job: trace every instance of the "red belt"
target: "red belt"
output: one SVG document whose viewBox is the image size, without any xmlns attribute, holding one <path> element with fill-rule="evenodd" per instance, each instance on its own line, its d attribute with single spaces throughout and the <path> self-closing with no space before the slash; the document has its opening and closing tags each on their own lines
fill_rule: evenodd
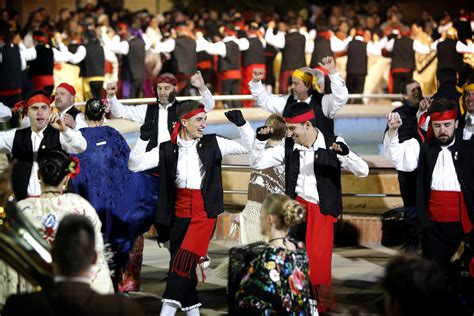
<svg viewBox="0 0 474 316">
<path fill-rule="evenodd" d="M 462 192 L 448 191 L 440 191 L 432 190 L 430 196 L 428 211 L 430 219 L 435 222 L 461 222 L 465 233 L 469 232 L 473 227 L 468 216 L 463 194 Z"/>
<path fill-rule="evenodd" d="M 394 93 L 394 88 L 398 88 L 397 89 L 400 87 L 393 87 L 393 74 L 396 73 L 406 73 L 410 72 L 410 69 L 406 68 L 394 68 L 389 71 L 388 85 L 389 93 Z"/>
<path fill-rule="evenodd" d="M 54 84 L 54 80 L 53 75 L 41 75 L 37 76 L 33 76 L 32 78 L 33 88 L 39 90 L 47 86 L 55 85 Z"/>
<path fill-rule="evenodd" d="M 219 71 L 219 77 L 221 80 L 240 79 L 241 79 L 241 71 L 240 69 L 237 69 L 233 70 Z"/>
<path fill-rule="evenodd" d="M 200 69 L 211 69 L 212 67 L 212 62 L 209 60 L 204 60 L 197 63 L 197 68 Z"/>
</svg>

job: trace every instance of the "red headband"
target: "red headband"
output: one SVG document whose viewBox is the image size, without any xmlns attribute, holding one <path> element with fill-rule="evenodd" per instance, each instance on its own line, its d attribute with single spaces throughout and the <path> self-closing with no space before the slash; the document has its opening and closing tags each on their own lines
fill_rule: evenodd
<svg viewBox="0 0 474 316">
<path fill-rule="evenodd" d="M 433 134 L 432 125 L 430 124 L 436 121 L 444 121 L 454 119 L 454 121 L 457 117 L 457 113 L 456 109 L 450 111 L 436 112 L 431 113 L 425 112 L 420 118 L 418 125 L 419 128 L 423 125 L 424 125 L 428 117 L 430 117 L 430 122 L 428 128 L 426 137 L 429 142 Z M 420 131 L 419 129 L 419 136 L 420 134 L 422 141 L 423 143 L 424 141 L 424 137 Z"/>
<path fill-rule="evenodd" d="M 63 82 L 64 83 L 59 84 L 56 89 L 58 88 L 62 88 L 66 90 L 72 95 L 76 95 L 76 91 L 74 87 L 68 84 Z"/>
<path fill-rule="evenodd" d="M 304 123 L 311 120 L 315 117 L 314 111 L 312 109 L 307 112 L 302 114 L 291 117 L 288 117 L 284 118 L 285 122 L 290 123 Z"/>
<path fill-rule="evenodd" d="M 170 139 L 171 137 L 171 142 L 172 144 L 176 144 L 178 134 L 182 125 L 180 121 L 178 121 L 175 125 L 174 127 Z M 184 115 L 181 119 L 187 119 L 191 118 L 196 115 L 200 113 L 205 112 L 205 110 L 203 106 L 200 106 L 200 107 L 191 111 Z"/>
<path fill-rule="evenodd" d="M 44 103 L 48 105 L 49 108 L 51 100 L 46 96 L 42 94 L 37 94 L 32 97 L 25 102 L 26 101 L 20 101 L 16 103 L 13 109 L 13 112 L 22 111 L 23 116 L 26 116 L 28 108 L 33 104 L 38 103 Z"/>
<path fill-rule="evenodd" d="M 44 43 L 44 44 L 48 44 L 49 43 L 49 39 L 47 37 L 38 35 L 34 35 L 33 38 L 34 40 Z"/>
<path fill-rule="evenodd" d="M 163 83 L 172 84 L 170 85 L 176 86 L 177 84 L 176 78 L 174 76 L 168 75 L 159 75 L 156 80 L 156 84 Z"/>
</svg>

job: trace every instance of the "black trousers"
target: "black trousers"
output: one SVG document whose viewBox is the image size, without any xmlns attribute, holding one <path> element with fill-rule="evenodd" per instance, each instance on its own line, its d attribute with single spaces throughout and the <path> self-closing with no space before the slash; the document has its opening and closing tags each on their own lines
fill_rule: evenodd
<svg viewBox="0 0 474 316">
<path fill-rule="evenodd" d="M 347 75 L 346 84 L 347 87 L 350 94 L 351 93 L 356 94 L 363 93 L 365 82 L 365 80 L 366 74 L 352 74 L 348 73 Z"/>
<path fill-rule="evenodd" d="M 413 71 L 410 71 L 408 72 L 393 73 L 392 76 L 392 82 L 393 92 L 390 92 L 396 94 L 400 93 L 400 89 L 401 85 L 404 81 L 409 80 L 413 78 Z"/>
<path fill-rule="evenodd" d="M 221 83 L 221 94 L 224 95 L 239 95 L 240 93 L 240 80 L 238 79 L 228 79 L 226 80 L 222 80 Z M 224 108 L 237 108 L 242 107 L 241 102 L 242 101 L 224 101 Z"/>
<path fill-rule="evenodd" d="M 91 97 L 97 99 L 101 99 L 102 92 L 103 86 L 103 81 L 90 81 L 89 84 L 91 93 Z"/>
<path fill-rule="evenodd" d="M 425 258 L 435 261 L 444 269 L 449 272 L 450 270 L 450 260 L 452 256 L 456 251 L 460 244 L 464 236 L 464 233 L 461 222 L 432 222 L 431 227 L 422 229 L 422 253 Z"/>
<path fill-rule="evenodd" d="M 144 79 L 134 79 L 130 81 L 131 83 L 130 94 L 130 98 L 142 98 L 143 96 Z"/>
<path fill-rule="evenodd" d="M 175 217 L 170 228 L 170 254 L 171 256 L 170 265 L 165 292 L 162 299 L 166 299 L 180 302 L 182 308 L 191 307 L 201 303 L 197 293 L 197 276 L 194 268 L 192 271 L 191 278 L 183 277 L 177 275 L 171 271 L 171 266 L 173 259 L 181 245 L 187 232 L 191 219 L 189 218 L 185 218 Z"/>
</svg>

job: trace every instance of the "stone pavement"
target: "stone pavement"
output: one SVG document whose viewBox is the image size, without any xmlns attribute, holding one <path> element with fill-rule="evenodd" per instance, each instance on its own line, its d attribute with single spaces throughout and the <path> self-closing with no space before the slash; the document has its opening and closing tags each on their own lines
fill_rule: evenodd
<svg viewBox="0 0 474 316">
<path fill-rule="evenodd" d="M 330 315 L 381 315 L 383 311 L 383 294 L 377 282 L 384 272 L 384 267 L 390 258 L 397 254 L 397 250 L 392 249 L 381 246 L 364 246 L 360 245 L 353 247 L 341 247 L 334 250 L 332 267 L 333 279 L 333 288 L 337 304 L 337 310 Z M 158 315 L 161 307 L 160 299 L 165 289 L 165 279 L 169 261 L 169 254 L 167 249 L 158 247 L 155 241 L 147 239 L 145 243 L 143 265 L 141 277 L 141 292 L 131 293 L 131 297 L 143 305 L 147 311 L 147 315 Z M 200 315 L 227 315 L 226 281 L 217 277 L 214 270 L 227 256 L 228 249 L 238 243 L 229 241 L 216 241 L 212 240 L 209 253 L 212 260 L 210 268 L 205 270 L 206 278 L 205 283 L 199 282 L 198 291 L 203 304 Z M 176 315 L 185 315 L 183 312 Z"/>
</svg>

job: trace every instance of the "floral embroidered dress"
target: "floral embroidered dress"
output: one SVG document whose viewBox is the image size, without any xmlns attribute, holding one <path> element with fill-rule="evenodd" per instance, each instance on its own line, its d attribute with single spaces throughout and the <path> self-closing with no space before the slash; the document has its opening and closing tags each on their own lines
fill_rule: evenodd
<svg viewBox="0 0 474 316">
<path fill-rule="evenodd" d="M 289 250 L 285 248 L 268 246 L 251 262 L 246 274 L 241 281 L 239 289 L 236 294 L 236 300 L 237 310 L 243 313 L 250 314 L 277 315 L 309 315 L 311 309 L 309 300 L 310 296 L 310 291 L 308 271 L 308 262 L 305 249 L 301 247 L 295 250 Z"/>
<path fill-rule="evenodd" d="M 76 214 L 85 216 L 90 220 L 94 228 L 95 234 L 96 251 L 98 255 L 96 264 L 92 266 L 91 273 L 91 287 L 99 293 L 105 294 L 114 292 L 109 270 L 104 252 L 104 244 L 101 231 L 101 222 L 95 210 L 91 204 L 77 194 L 69 193 L 60 194 L 46 193 L 39 197 L 33 197 L 22 200 L 17 203 L 18 207 L 30 221 L 43 237 L 51 246 L 54 242 L 55 236 L 59 223 L 64 216 L 71 214 Z"/>
</svg>

